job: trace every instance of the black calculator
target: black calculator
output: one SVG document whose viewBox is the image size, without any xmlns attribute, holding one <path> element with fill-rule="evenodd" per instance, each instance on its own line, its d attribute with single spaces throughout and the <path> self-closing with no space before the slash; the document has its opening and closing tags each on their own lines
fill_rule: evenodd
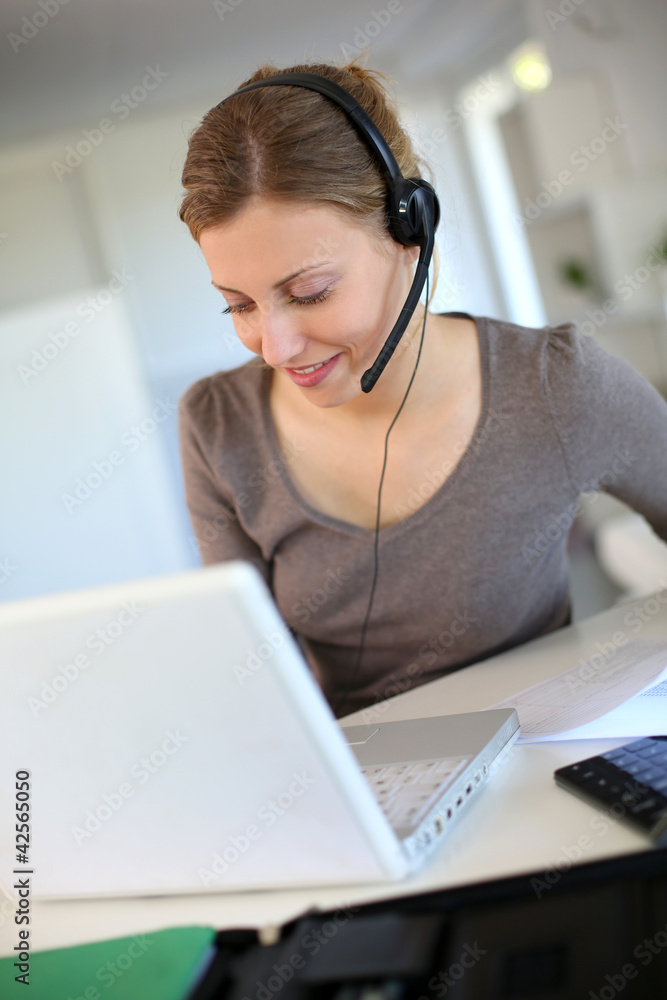
<svg viewBox="0 0 667 1000">
<path fill-rule="evenodd" d="M 558 769 L 554 773 L 554 778 L 559 785 L 583 797 L 594 805 L 602 806 L 617 819 L 622 819 L 649 836 L 657 847 L 667 846 L 667 735 L 642 738 L 608 752 Z"/>
</svg>

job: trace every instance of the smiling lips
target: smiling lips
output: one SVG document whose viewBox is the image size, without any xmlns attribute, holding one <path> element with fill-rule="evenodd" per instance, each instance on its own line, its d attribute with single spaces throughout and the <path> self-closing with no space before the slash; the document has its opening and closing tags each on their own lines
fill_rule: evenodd
<svg viewBox="0 0 667 1000">
<path fill-rule="evenodd" d="M 310 367 L 295 369 L 290 370 L 295 371 L 301 374 L 309 374 L 313 372 L 322 367 L 327 362 L 322 362 Z"/>
<path fill-rule="evenodd" d="M 310 366 L 302 368 L 295 368 L 285 367 L 284 370 L 295 383 L 302 387 L 309 387 L 317 385 L 325 379 L 333 368 L 341 354 L 338 354 L 324 362 L 320 362 Z"/>
</svg>

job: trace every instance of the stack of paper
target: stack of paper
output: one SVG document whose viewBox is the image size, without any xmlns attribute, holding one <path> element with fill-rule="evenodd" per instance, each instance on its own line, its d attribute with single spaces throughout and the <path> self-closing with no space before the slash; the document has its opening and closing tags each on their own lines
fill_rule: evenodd
<svg viewBox="0 0 667 1000">
<path fill-rule="evenodd" d="M 521 725 L 520 742 L 609 737 L 627 738 L 667 734 L 667 637 L 633 639 L 605 654 L 598 652 L 562 674 L 523 690 L 488 708 L 516 707 Z"/>
</svg>

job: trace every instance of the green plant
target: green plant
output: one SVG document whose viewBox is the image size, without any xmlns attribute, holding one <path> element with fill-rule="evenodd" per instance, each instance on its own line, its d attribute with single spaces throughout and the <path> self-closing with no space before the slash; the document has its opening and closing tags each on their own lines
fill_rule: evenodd
<svg viewBox="0 0 667 1000">
<path fill-rule="evenodd" d="M 558 264 L 558 272 L 563 284 L 570 286 L 579 291 L 594 290 L 596 287 L 596 282 L 589 264 L 580 258 L 570 257 L 560 261 Z"/>
</svg>

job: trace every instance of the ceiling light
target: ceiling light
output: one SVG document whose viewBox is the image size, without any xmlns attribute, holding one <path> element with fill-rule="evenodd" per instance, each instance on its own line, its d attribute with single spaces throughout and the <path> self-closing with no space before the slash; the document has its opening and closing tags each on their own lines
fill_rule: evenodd
<svg viewBox="0 0 667 1000">
<path fill-rule="evenodd" d="M 552 77 L 551 68 L 544 48 L 537 43 L 530 42 L 523 46 L 512 54 L 509 60 L 513 79 L 519 87 L 527 91 L 537 91 L 546 89 L 550 84 Z"/>
</svg>

